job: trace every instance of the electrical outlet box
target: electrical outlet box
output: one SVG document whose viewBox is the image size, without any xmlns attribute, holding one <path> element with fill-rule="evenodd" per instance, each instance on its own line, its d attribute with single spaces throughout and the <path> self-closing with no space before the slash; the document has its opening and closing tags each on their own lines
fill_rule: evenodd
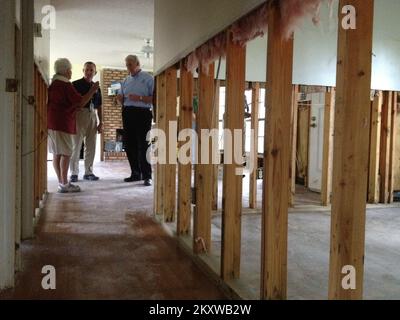
<svg viewBox="0 0 400 320">
<path fill-rule="evenodd" d="M 5 91 L 10 93 L 14 93 L 18 91 L 18 80 L 14 79 L 6 79 L 6 89 Z"/>
</svg>

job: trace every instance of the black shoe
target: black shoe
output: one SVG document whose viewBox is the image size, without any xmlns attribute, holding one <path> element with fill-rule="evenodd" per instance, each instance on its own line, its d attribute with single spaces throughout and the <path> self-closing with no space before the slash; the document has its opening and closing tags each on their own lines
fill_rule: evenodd
<svg viewBox="0 0 400 320">
<path fill-rule="evenodd" d="M 84 175 L 83 179 L 89 181 L 99 181 L 97 180 L 101 179 L 93 174 L 89 174 L 91 175 Z"/>
<path fill-rule="evenodd" d="M 152 186 L 152 179 L 145 179 L 144 184 L 144 185 L 150 187 L 148 186 Z"/>
<path fill-rule="evenodd" d="M 139 177 L 137 177 L 131 176 L 131 177 L 124 179 L 124 182 L 128 183 L 141 181 L 143 180 Z"/>
<path fill-rule="evenodd" d="M 74 183 L 78 182 L 78 175 L 71 175 L 70 180 L 70 182 Z"/>
</svg>

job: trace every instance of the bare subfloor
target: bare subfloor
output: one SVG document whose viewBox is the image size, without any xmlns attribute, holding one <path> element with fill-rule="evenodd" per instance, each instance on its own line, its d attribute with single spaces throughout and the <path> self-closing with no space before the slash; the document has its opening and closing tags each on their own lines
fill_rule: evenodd
<svg viewBox="0 0 400 320">
<path fill-rule="evenodd" d="M 308 191 L 303 187 L 298 186 L 295 201 L 295 209 L 290 209 L 289 220 L 288 268 L 288 299 L 328 299 L 328 286 L 330 239 L 330 208 L 319 207 L 319 195 Z M 400 299 L 400 205 L 390 206 L 368 206 L 367 212 L 364 295 L 364 299 Z M 261 220 L 260 210 L 250 210 L 244 209 L 242 217 L 242 241 L 241 274 L 240 280 L 232 282 L 236 290 L 242 297 L 250 299 L 259 299 L 260 286 Z M 220 211 L 213 214 L 212 223 L 212 250 L 205 261 L 212 262 L 213 269 L 219 270 L 221 247 L 221 216 Z M 249 179 L 245 178 L 243 182 L 243 207 L 248 206 Z M 262 181 L 258 181 L 258 205 L 261 209 Z M 220 206 L 221 204 L 222 181 L 219 185 Z M 176 226 L 169 224 L 170 228 L 174 230 Z"/>
<path fill-rule="evenodd" d="M 121 180 L 128 175 L 127 163 L 118 162 L 97 165 L 97 174 L 103 178 L 99 183 L 81 183 L 84 192 L 76 195 L 63 195 L 51 194 L 39 225 L 36 239 L 24 243 L 22 250 L 23 256 L 23 272 L 19 274 L 15 290 L 0 294 L 0 298 L 127 299 L 218 299 L 224 296 L 214 285 L 191 261 L 187 255 L 179 249 L 175 240 L 163 232 L 162 228 L 151 219 L 153 188 L 146 188 L 140 184 L 125 184 Z M 330 209 L 318 207 L 318 196 L 299 187 L 295 201 L 297 208 L 291 211 L 289 217 L 288 274 L 288 299 L 326 299 L 328 290 L 330 223 Z M 387 207 L 369 207 L 367 217 L 364 295 L 365 299 L 400 299 L 400 206 Z M 259 299 L 261 236 L 261 219 L 260 210 L 245 210 L 242 219 L 242 256 L 241 279 L 233 284 L 244 298 Z M 206 260 L 218 270 L 221 242 L 221 212 L 215 212 L 212 221 L 212 250 Z M 57 272 L 57 290 L 50 292 L 41 290 L 42 265 L 55 265 Z M 244 182 L 243 207 L 248 206 L 248 178 Z M 258 203 L 261 208 L 262 182 L 258 181 Z M 56 184 L 53 176 L 50 182 L 50 191 L 54 192 Z M 171 229 L 175 229 L 175 224 L 169 224 Z"/>
<path fill-rule="evenodd" d="M 177 245 L 176 241 L 165 233 L 161 226 L 151 218 L 153 188 L 146 188 L 139 183 L 133 184 L 122 183 L 123 178 L 128 176 L 128 165 L 121 163 L 98 164 L 95 171 L 103 179 L 99 182 L 89 182 L 79 183 L 84 192 L 74 195 L 50 194 L 45 211 L 38 226 L 36 238 L 23 244 L 22 250 L 23 260 L 23 271 L 18 274 L 16 288 L 0 294 L 0 299 L 16 298 L 21 299 L 220 299 L 225 298 L 220 291 L 197 267 Z M 57 290 L 53 291 L 44 291 L 41 286 L 42 276 L 41 272 L 44 265 L 53 265 L 56 269 Z M 49 165 L 51 175 L 49 191 L 54 193 L 57 183 Z"/>
<path fill-rule="evenodd" d="M 328 293 L 329 252 L 330 230 L 330 213 L 310 212 L 308 213 L 290 213 L 289 219 L 288 268 L 288 299 L 327 299 Z M 364 299 L 382 299 L 387 300 L 400 298 L 400 208 L 389 208 L 387 209 L 369 209 L 367 213 L 366 244 L 364 288 Z M 246 298 L 259 299 L 261 236 L 261 215 L 249 214 L 242 217 L 242 256 L 241 279 L 237 284 L 240 291 Z M 213 241 L 212 254 L 218 262 L 220 258 L 221 220 L 220 216 L 213 216 Z"/>
</svg>

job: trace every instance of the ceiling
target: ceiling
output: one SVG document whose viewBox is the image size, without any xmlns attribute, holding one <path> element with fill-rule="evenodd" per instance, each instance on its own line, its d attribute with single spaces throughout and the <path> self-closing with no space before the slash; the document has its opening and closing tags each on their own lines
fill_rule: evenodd
<svg viewBox="0 0 400 320">
<path fill-rule="evenodd" d="M 51 42 L 50 49 L 52 62 L 61 57 L 68 57 L 74 66 L 80 66 L 88 60 L 94 61 L 99 67 L 108 67 L 121 68 L 125 67 L 124 58 L 129 54 L 137 54 L 141 52 L 147 38 L 154 39 L 154 0 L 52 0 L 51 4 L 56 8 L 56 30 L 51 31 Z M 144 70 L 153 71 L 153 58 L 148 59 L 143 56 L 139 56 Z"/>
</svg>

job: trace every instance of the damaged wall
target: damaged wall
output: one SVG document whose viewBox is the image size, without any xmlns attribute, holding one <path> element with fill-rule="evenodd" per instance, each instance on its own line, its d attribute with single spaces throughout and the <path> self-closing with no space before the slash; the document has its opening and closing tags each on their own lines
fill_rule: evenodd
<svg viewBox="0 0 400 320">
<path fill-rule="evenodd" d="M 155 65 L 154 70 L 157 72 L 166 67 L 178 61 L 209 39 L 227 27 L 239 18 L 250 11 L 257 6 L 264 2 L 263 0 L 209 0 L 205 1 L 191 0 L 187 0 L 183 1 L 179 0 L 155 0 Z"/>
<path fill-rule="evenodd" d="M 42 29 L 42 37 L 35 37 L 34 42 L 34 47 L 35 61 L 38 66 L 41 73 L 47 81 L 50 75 L 50 30 Z M 50 5 L 51 0 L 34 0 L 34 5 L 35 13 L 34 15 L 35 23 L 41 23 L 44 16 L 42 12 L 42 8 L 47 5 Z M 20 13 L 21 9 L 21 0 L 16 0 L 15 3 L 16 23 L 18 27 L 20 27 L 21 17 Z"/>
<path fill-rule="evenodd" d="M 395 166 L 394 175 L 394 190 L 396 191 L 400 191 L 400 113 L 397 114 L 396 126 L 397 130 L 396 140 L 395 159 L 395 163 L 394 161 Z M 398 112 L 400 111 L 399 109 Z"/>
<path fill-rule="evenodd" d="M 222 21 L 214 21 L 216 12 L 225 17 L 226 1 L 208 1 L 206 5 L 198 0 L 191 7 L 178 0 L 169 1 L 157 0 L 155 8 L 156 21 L 155 28 L 156 37 L 155 68 L 156 74 L 171 62 L 175 62 L 186 55 L 198 46 L 220 31 L 227 25 L 229 21 L 233 22 L 235 15 L 240 12 L 246 13 L 248 8 L 240 7 L 236 1 L 230 1 L 236 9 L 235 14 L 226 15 L 226 19 Z M 326 3 L 322 5 L 319 24 L 317 28 L 310 19 L 305 19 L 296 32 L 294 48 L 294 63 L 293 84 L 336 86 L 336 66 L 338 26 L 338 2 L 335 0 L 331 18 L 331 12 Z M 400 71 L 400 39 L 400 22 L 397 15 L 400 10 L 400 0 L 375 0 L 375 10 L 372 89 L 400 91 L 400 77 L 397 76 Z M 266 37 L 259 38 L 248 44 L 247 57 L 247 80 L 264 82 L 266 75 Z M 246 1 L 255 6 L 264 1 Z M 186 1 L 190 3 L 195 1 Z"/>
<path fill-rule="evenodd" d="M 42 37 L 35 37 L 34 46 L 35 61 L 38 66 L 40 71 L 47 81 L 49 80 L 50 74 L 50 30 L 42 29 Z M 45 15 L 41 12 L 43 7 L 50 4 L 50 0 L 34 0 L 35 10 L 35 23 L 41 23 Z"/>
</svg>

